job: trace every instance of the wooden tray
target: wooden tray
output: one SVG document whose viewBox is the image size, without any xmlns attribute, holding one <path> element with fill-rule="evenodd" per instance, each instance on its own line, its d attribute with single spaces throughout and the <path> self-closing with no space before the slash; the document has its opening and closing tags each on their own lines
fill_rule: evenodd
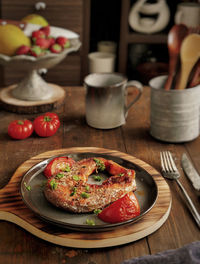
<svg viewBox="0 0 200 264">
<path fill-rule="evenodd" d="M 49 83 L 49 84 L 53 89 L 53 97 L 46 100 L 38 101 L 29 101 L 21 100 L 16 98 L 12 96 L 12 91 L 16 86 L 17 85 L 12 85 L 1 89 L 0 94 L 0 100 L 3 108 L 8 111 L 20 114 L 30 114 L 46 112 L 50 111 L 56 108 L 59 108 L 64 102 L 64 101 L 66 94 L 65 89 L 57 85 Z"/>
<path fill-rule="evenodd" d="M 74 148 L 60 149 L 43 153 L 28 160 L 18 167 L 8 184 L 4 188 L 0 190 L 0 219 L 9 221 L 18 225 L 34 235 L 42 239 L 53 243 L 59 245 L 80 248 L 99 248 L 124 244 L 140 239 L 156 231 L 165 222 L 169 215 L 171 207 L 171 193 L 168 185 L 161 175 L 156 170 L 146 163 L 134 157 L 118 151 L 92 147 L 80 148 Z M 158 198 L 153 208 L 141 219 L 137 222 L 133 224 L 110 231 L 105 232 L 89 233 L 77 232 L 70 230 L 60 228 L 47 223 L 38 218 L 34 214 L 23 202 L 19 191 L 20 187 L 20 183 L 23 176 L 32 166 L 43 160 L 55 155 L 61 155 L 67 153 L 84 153 L 87 152 L 102 153 L 119 157 L 127 160 L 141 167 L 151 175 L 156 182 L 158 189 Z"/>
</svg>

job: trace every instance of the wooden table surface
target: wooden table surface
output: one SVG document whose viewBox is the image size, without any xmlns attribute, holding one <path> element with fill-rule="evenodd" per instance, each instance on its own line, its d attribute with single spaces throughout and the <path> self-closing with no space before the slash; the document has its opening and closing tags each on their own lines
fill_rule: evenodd
<svg viewBox="0 0 200 264">
<path fill-rule="evenodd" d="M 126 125 L 112 130 L 99 130 L 89 127 L 85 121 L 85 104 L 84 99 L 85 93 L 83 87 L 66 87 L 67 95 L 64 106 L 54 111 L 59 115 L 61 122 L 61 126 L 54 136 L 47 138 L 41 138 L 34 134 L 30 138 L 23 140 L 13 140 L 8 136 L 7 131 L 8 125 L 12 120 L 26 118 L 32 120 L 38 115 L 23 115 L 7 112 L 1 109 L 0 114 L 1 123 L 0 128 L 0 189 L 5 186 L 15 171 L 22 163 L 30 158 L 46 151 L 63 148 L 74 147 L 88 147 L 92 146 L 117 150 L 134 156 L 153 166 L 156 170 L 160 171 L 160 161 L 159 152 L 162 150 L 170 150 L 176 158 L 176 163 L 181 173 L 181 181 L 199 211 L 200 211 L 199 196 L 194 190 L 191 184 L 184 174 L 180 166 L 180 160 L 182 153 L 186 152 L 192 160 L 197 170 L 200 172 L 200 137 L 191 142 L 183 144 L 170 144 L 158 141 L 151 137 L 149 130 L 150 89 L 145 87 L 144 92 L 141 98 L 129 112 Z M 172 206 L 170 214 L 166 222 L 155 232 L 147 237 L 128 244 L 114 247 L 97 249 L 77 249 L 59 246 L 42 240 L 36 237 L 19 227 L 11 223 L 4 221 L 0 221 L 0 263 L 40 264 L 63 263 L 71 264 L 75 263 L 84 264 L 108 264 L 112 263 L 119 264 L 124 260 L 148 254 L 154 254 L 165 250 L 178 248 L 194 241 L 200 240 L 200 233 L 198 228 L 186 206 L 184 199 L 176 183 L 172 181 L 168 181 L 172 195 Z M 130 90 L 129 99 L 133 96 L 134 92 Z"/>
</svg>

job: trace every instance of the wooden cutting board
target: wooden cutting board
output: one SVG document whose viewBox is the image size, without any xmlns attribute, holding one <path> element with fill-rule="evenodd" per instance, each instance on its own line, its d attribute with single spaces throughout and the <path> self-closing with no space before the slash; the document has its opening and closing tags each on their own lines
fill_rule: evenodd
<svg viewBox="0 0 200 264">
<path fill-rule="evenodd" d="M 52 87 L 53 91 L 53 96 L 50 98 L 45 100 L 37 101 L 28 101 L 22 100 L 15 98 L 12 94 L 13 89 L 17 86 L 16 85 L 12 85 L 1 89 L 0 94 L 0 101 L 4 110 L 20 114 L 28 114 L 41 113 L 51 111 L 56 108 L 58 108 L 63 105 L 65 99 L 66 93 L 65 89 L 62 87 L 51 83 L 47 83 Z"/>
<path fill-rule="evenodd" d="M 80 248 L 99 248 L 124 244 L 135 241 L 149 235 L 159 229 L 169 216 L 171 205 L 171 193 L 168 185 L 161 175 L 152 167 L 146 163 L 134 157 L 124 153 L 113 150 L 92 147 L 80 148 L 74 147 L 76 148 L 59 149 L 43 153 L 32 158 L 20 165 L 13 175 L 10 181 L 4 188 L 0 190 L 0 219 L 12 222 L 38 237 L 49 242 L 59 245 Z M 153 208 L 137 222 L 127 226 L 118 228 L 111 231 L 91 233 L 78 232 L 61 228 L 47 223 L 38 218 L 29 208 L 28 209 L 22 200 L 20 192 L 20 183 L 23 176 L 30 168 L 39 162 L 55 155 L 60 155 L 68 153 L 84 153 L 86 152 L 101 153 L 119 157 L 129 161 L 141 167 L 153 177 L 158 187 L 158 197 Z"/>
</svg>

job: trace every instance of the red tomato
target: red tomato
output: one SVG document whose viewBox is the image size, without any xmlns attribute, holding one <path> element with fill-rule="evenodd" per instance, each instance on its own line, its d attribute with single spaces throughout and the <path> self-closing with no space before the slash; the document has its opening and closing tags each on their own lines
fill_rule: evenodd
<svg viewBox="0 0 200 264">
<path fill-rule="evenodd" d="M 11 138 L 16 139 L 24 139 L 28 137 L 32 134 L 33 130 L 33 125 L 31 121 L 27 120 L 16 120 L 12 122 L 11 122 L 8 127 L 8 133 Z"/>
<path fill-rule="evenodd" d="M 128 170 L 115 162 L 111 160 L 110 160 L 106 162 L 106 168 L 108 172 L 112 175 L 118 175 L 124 173 L 126 173 Z"/>
<path fill-rule="evenodd" d="M 132 192 L 130 192 L 123 197 L 114 202 L 110 205 L 102 210 L 98 215 L 99 218 L 105 222 L 112 223 L 116 223 L 125 221 L 133 218 L 139 215 L 140 213 L 140 207 L 137 199 L 134 193 Z"/>
<path fill-rule="evenodd" d="M 58 115 L 54 113 L 50 113 L 48 112 L 43 115 L 39 116 L 35 119 L 33 123 L 36 134 L 40 136 L 41 137 L 48 137 L 54 135 L 57 131 L 60 125 L 60 121 Z"/>
<path fill-rule="evenodd" d="M 72 166 L 75 162 L 72 158 L 66 157 L 58 157 L 51 160 L 51 161 L 46 167 L 44 170 L 44 175 L 48 178 L 49 178 L 53 175 L 55 175 L 59 173 L 59 172 L 68 171 L 69 171 Z"/>
</svg>

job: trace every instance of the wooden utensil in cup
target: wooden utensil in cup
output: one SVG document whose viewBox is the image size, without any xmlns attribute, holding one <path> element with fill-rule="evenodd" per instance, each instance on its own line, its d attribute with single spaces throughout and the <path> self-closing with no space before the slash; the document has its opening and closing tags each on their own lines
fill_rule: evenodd
<svg viewBox="0 0 200 264">
<path fill-rule="evenodd" d="M 194 67 L 192 71 L 191 78 L 190 82 L 189 80 L 188 88 L 191 88 L 197 86 L 199 83 L 200 85 L 200 58 Z"/>
<path fill-rule="evenodd" d="M 170 90 L 172 87 L 174 78 L 177 71 L 177 68 L 179 60 L 179 55 L 181 46 L 183 39 L 187 36 L 188 32 L 188 27 L 182 24 L 178 24 L 180 25 L 174 25 L 169 32 L 168 37 L 168 41 L 169 61 L 169 71 L 167 81 L 166 81 L 164 89 L 166 90 Z"/>
<path fill-rule="evenodd" d="M 180 55 L 181 61 L 181 66 L 180 77 L 175 87 L 175 89 L 177 89 L 181 90 L 185 88 L 186 88 L 189 76 L 192 70 L 192 69 L 200 57 L 200 35 L 196 34 L 190 34 L 184 39 L 182 44 L 181 47 Z"/>
</svg>

